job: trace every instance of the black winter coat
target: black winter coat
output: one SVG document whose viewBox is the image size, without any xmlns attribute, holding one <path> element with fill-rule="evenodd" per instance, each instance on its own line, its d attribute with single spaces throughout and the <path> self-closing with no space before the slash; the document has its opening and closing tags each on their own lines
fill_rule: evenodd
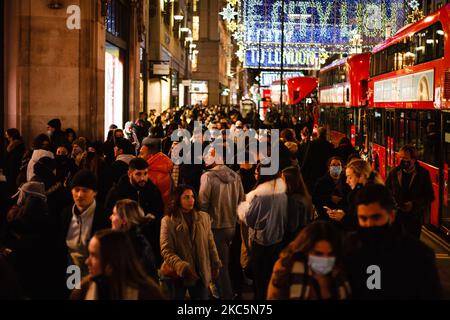
<svg viewBox="0 0 450 320">
<path fill-rule="evenodd" d="M 436 264 L 434 252 L 422 242 L 403 233 L 395 227 L 390 227 L 382 237 L 378 237 L 375 241 L 371 241 L 358 230 L 347 237 L 345 242 L 344 264 L 352 289 L 354 299 L 441 299 L 442 291 Z M 367 283 L 374 283 L 367 280 L 376 273 L 367 269 L 371 266 L 379 266 L 381 289 L 369 289 Z"/>
<path fill-rule="evenodd" d="M 25 150 L 25 144 L 21 141 L 17 141 L 11 149 L 5 151 L 4 159 L 5 161 L 4 173 L 6 177 L 8 186 L 8 191 L 11 196 L 16 192 L 17 188 L 16 181 L 20 171 L 22 157 L 24 156 Z"/>
<path fill-rule="evenodd" d="M 157 267 L 161 263 L 160 248 L 160 241 L 159 237 L 160 233 L 161 222 L 164 212 L 164 204 L 159 189 L 149 180 L 144 188 L 138 189 L 131 184 L 128 176 L 123 176 L 117 185 L 111 189 L 106 198 L 105 206 L 106 212 L 110 215 L 117 201 L 125 199 L 130 199 L 139 203 L 145 214 L 152 214 L 157 218 L 148 224 L 148 228 L 145 228 L 145 233 L 148 238 L 151 245 L 154 250 Z"/>
<path fill-rule="evenodd" d="M 400 167 L 396 167 L 393 171 L 391 171 L 386 181 L 386 186 L 392 193 L 398 205 L 400 206 L 406 202 L 412 201 L 413 205 L 412 213 L 420 217 L 429 212 L 431 203 L 434 201 L 435 197 L 429 172 L 419 164 L 416 161 L 416 169 L 414 173 L 407 193 L 404 192 L 401 184 L 403 171 Z"/>
<path fill-rule="evenodd" d="M 322 138 L 318 138 L 317 140 L 311 142 L 306 153 L 305 158 L 303 163 L 302 172 L 305 182 L 311 191 L 316 180 L 323 176 L 327 173 L 327 165 L 328 161 L 334 154 L 334 148 L 333 144 Z"/>
<path fill-rule="evenodd" d="M 156 281 L 158 281 L 158 276 L 155 259 L 155 254 L 152 247 L 144 233 L 143 228 L 144 230 L 145 226 L 136 226 L 131 228 L 127 233 L 133 245 L 136 254 L 138 258 L 141 262 L 143 267 L 147 274 L 152 277 Z"/>
</svg>

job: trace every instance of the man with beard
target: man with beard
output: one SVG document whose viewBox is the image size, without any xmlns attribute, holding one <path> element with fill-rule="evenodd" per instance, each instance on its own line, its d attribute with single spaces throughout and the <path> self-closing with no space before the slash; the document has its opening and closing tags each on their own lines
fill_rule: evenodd
<svg viewBox="0 0 450 320">
<path fill-rule="evenodd" d="M 110 216 L 117 201 L 125 199 L 129 199 L 138 202 L 146 215 L 151 214 L 156 218 L 144 229 L 147 237 L 154 251 L 157 267 L 161 264 L 160 247 L 159 239 L 161 220 L 163 216 L 163 203 L 160 191 L 149 179 L 148 174 L 148 163 L 144 160 L 140 158 L 136 158 L 130 161 L 128 175 L 123 176 L 115 186 L 111 189 L 106 198 L 105 208 Z"/>
<path fill-rule="evenodd" d="M 344 264 L 352 289 L 352 294 L 355 299 L 439 299 L 441 295 L 441 285 L 436 265 L 434 252 L 422 242 L 403 232 L 394 222 L 396 211 L 395 201 L 387 187 L 377 184 L 369 184 L 361 189 L 356 198 L 356 205 L 359 224 L 359 229 L 347 237 L 344 247 Z"/>
<path fill-rule="evenodd" d="M 401 164 L 391 171 L 386 181 L 386 186 L 392 193 L 398 205 L 397 219 L 396 223 L 402 226 L 403 229 L 411 235 L 419 239 L 421 232 L 423 222 L 429 223 L 430 219 L 430 213 L 431 205 L 435 198 L 431 178 L 428 170 L 421 166 L 417 160 L 417 149 L 412 145 L 405 145 L 400 150 L 398 156 Z"/>
</svg>

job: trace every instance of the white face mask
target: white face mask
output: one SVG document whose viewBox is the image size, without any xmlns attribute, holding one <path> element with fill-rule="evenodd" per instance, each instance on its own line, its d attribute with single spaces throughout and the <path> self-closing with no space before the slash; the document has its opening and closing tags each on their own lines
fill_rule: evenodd
<svg viewBox="0 0 450 320">
<path fill-rule="evenodd" d="M 336 258 L 334 257 L 320 257 L 312 255 L 309 255 L 308 260 L 308 266 L 316 273 L 320 275 L 326 275 L 330 273 L 333 269 L 335 264 Z"/>
</svg>

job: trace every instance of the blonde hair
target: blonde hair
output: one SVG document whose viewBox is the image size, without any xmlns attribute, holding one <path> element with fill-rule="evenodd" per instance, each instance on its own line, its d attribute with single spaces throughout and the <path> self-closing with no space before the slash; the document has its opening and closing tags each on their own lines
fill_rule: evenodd
<svg viewBox="0 0 450 320">
<path fill-rule="evenodd" d="M 126 221 L 127 225 L 127 230 L 134 226 L 146 223 L 152 220 L 152 216 L 146 216 L 143 210 L 136 201 L 128 199 L 124 199 L 117 202 L 115 206 L 117 213 L 121 219 L 121 220 Z"/>
<path fill-rule="evenodd" d="M 378 172 L 372 170 L 371 166 L 370 165 L 367 161 L 360 159 L 354 159 L 347 164 L 347 169 L 351 169 L 358 178 L 359 178 L 363 177 L 365 180 L 364 184 L 369 183 L 367 182 L 384 185 L 384 182 Z"/>
</svg>

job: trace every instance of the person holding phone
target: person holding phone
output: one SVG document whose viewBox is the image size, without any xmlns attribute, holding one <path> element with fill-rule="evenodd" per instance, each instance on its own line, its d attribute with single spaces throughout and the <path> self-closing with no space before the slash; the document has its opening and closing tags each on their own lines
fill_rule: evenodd
<svg viewBox="0 0 450 320">
<path fill-rule="evenodd" d="M 346 169 L 347 184 L 351 187 L 351 191 L 348 195 L 347 200 L 348 206 L 343 209 L 335 209 L 325 208 L 327 214 L 330 219 L 334 221 L 345 231 L 352 231 L 356 230 L 358 224 L 357 222 L 355 205 L 354 205 L 357 193 L 363 187 L 368 184 L 380 184 L 385 185 L 381 177 L 377 172 L 373 171 L 370 165 L 367 161 L 360 159 L 356 159 L 348 163 Z"/>
</svg>

